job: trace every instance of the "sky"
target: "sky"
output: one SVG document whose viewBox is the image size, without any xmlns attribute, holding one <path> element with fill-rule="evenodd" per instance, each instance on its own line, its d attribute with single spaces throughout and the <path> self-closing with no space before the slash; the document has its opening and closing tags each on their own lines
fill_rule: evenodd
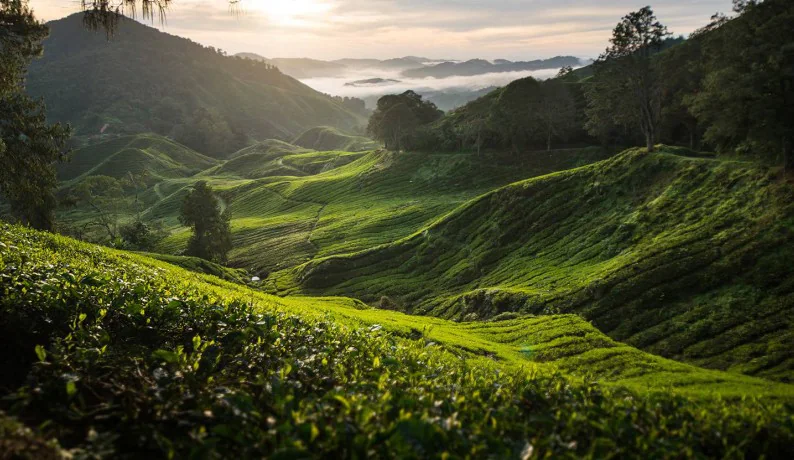
<svg viewBox="0 0 794 460">
<path fill-rule="evenodd" d="M 477 0 L 242 0 L 232 9 L 226 0 L 172 0 L 165 24 L 152 24 L 169 33 L 222 49 L 230 53 L 253 52 L 266 57 L 305 57 L 328 60 L 342 58 L 390 58 L 410 55 L 439 59 L 465 60 L 473 58 L 523 60 L 569 55 L 585 58 L 596 57 L 605 48 L 612 29 L 624 14 L 647 5 L 649 0 Z M 706 24 L 715 12 L 730 12 L 732 0 L 660 0 L 651 4 L 659 19 L 672 33 L 686 35 Z M 58 19 L 80 10 L 79 0 L 29 0 L 37 17 L 43 20 Z"/>
</svg>

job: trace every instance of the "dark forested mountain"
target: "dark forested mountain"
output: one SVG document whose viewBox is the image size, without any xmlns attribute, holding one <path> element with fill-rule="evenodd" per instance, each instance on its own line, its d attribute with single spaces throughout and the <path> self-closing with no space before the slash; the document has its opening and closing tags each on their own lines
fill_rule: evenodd
<svg viewBox="0 0 794 460">
<path fill-rule="evenodd" d="M 327 61 L 305 58 L 275 58 L 269 59 L 255 53 L 250 53 L 245 52 L 238 53 L 234 56 L 266 62 L 275 66 L 283 73 L 296 78 L 330 77 L 343 75 L 347 67 L 337 63 Z"/>
<path fill-rule="evenodd" d="M 365 70 L 399 71 L 424 67 L 423 63 L 430 61 L 420 57 L 407 57 L 382 60 L 374 59 L 352 59 L 348 58 L 330 61 L 306 58 L 266 58 L 255 53 L 244 52 L 235 54 L 235 56 L 269 63 L 276 66 L 282 72 L 295 78 L 335 77 L 344 75 L 350 71 Z"/>
<path fill-rule="evenodd" d="M 109 41 L 104 33 L 90 32 L 83 27 L 81 15 L 77 14 L 48 24 L 51 30 L 50 36 L 44 43 L 44 56 L 31 65 L 27 86 L 30 94 L 45 97 L 49 120 L 72 123 L 76 136 L 84 140 L 90 136 L 152 132 L 169 136 L 202 153 L 218 156 L 238 150 L 252 140 L 271 138 L 290 139 L 311 127 L 323 124 L 350 131 L 364 123 L 363 117 L 350 111 L 339 102 L 310 88 L 267 63 L 227 56 L 219 50 L 204 47 L 189 40 L 164 33 L 131 20 L 122 19 L 114 36 Z"/>
<path fill-rule="evenodd" d="M 432 77 L 437 78 L 443 78 L 453 76 L 469 76 L 497 72 L 506 72 L 551 69 L 557 69 L 567 66 L 576 67 L 582 64 L 580 59 L 572 56 L 558 56 L 549 59 L 513 62 L 501 59 L 492 63 L 482 59 L 474 59 L 459 63 L 453 62 L 445 62 L 431 66 L 406 70 L 402 74 L 407 77 L 416 78 Z"/>
<path fill-rule="evenodd" d="M 340 59 L 331 62 L 342 65 L 349 69 L 355 70 L 360 69 L 400 70 L 419 68 L 424 67 L 424 63 L 430 61 L 427 58 L 410 56 L 399 58 L 395 58 L 383 60 L 373 59 Z"/>
</svg>

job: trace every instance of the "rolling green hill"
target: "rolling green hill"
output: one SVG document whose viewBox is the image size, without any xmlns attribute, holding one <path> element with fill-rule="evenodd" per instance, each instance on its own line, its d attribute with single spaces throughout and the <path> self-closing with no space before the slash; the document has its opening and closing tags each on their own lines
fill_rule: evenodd
<svg viewBox="0 0 794 460">
<path fill-rule="evenodd" d="M 274 139 L 267 139 L 242 149 L 230 155 L 229 158 L 233 159 L 237 157 L 253 153 L 264 154 L 275 154 L 298 153 L 306 153 L 312 150 L 294 145 L 287 142 Z"/>
<path fill-rule="evenodd" d="M 295 266 L 312 258 L 361 250 L 407 236 L 468 200 L 499 186 L 521 179 L 585 164 L 605 158 L 608 154 L 598 148 L 590 149 L 534 153 L 518 164 L 510 157 L 481 157 L 465 154 L 396 154 L 384 151 L 360 152 L 312 151 L 279 141 L 266 141 L 241 150 L 225 161 L 210 160 L 166 139 L 151 135 L 119 139 L 76 151 L 73 160 L 63 166 L 61 173 L 67 187 L 72 187 L 84 177 L 97 174 L 125 175 L 128 169 L 151 168 L 148 189 L 140 193 L 141 215 L 145 220 L 160 222 L 171 235 L 159 245 L 159 251 L 177 255 L 184 250 L 189 233 L 178 222 L 179 207 L 190 186 L 198 180 L 206 180 L 223 195 L 224 202 L 231 206 L 234 248 L 230 264 L 264 275 L 273 270 Z M 78 204 L 77 208 L 61 211 L 59 217 L 65 226 L 79 228 L 94 218 L 92 210 Z M 132 168 L 122 162 L 131 149 L 141 157 Z M 184 168 L 172 169 L 170 159 L 179 157 L 174 151 L 183 156 Z M 202 160 L 208 167 L 191 176 Z M 132 219 L 133 214 L 119 216 L 121 221 Z M 100 234 L 83 236 L 101 241 Z"/>
<path fill-rule="evenodd" d="M 58 176 L 61 181 L 79 181 L 80 177 L 95 175 L 104 175 L 121 178 L 129 173 L 140 174 L 145 170 L 152 176 L 163 179 L 192 176 L 217 164 L 217 160 L 203 155 L 161 136 L 152 134 L 142 134 L 121 137 L 75 150 L 70 154 L 67 162 L 58 165 Z"/>
<path fill-rule="evenodd" d="M 258 144 L 193 176 L 165 177 L 141 195 L 144 219 L 160 221 L 171 234 L 158 245 L 158 251 L 180 255 L 190 234 L 177 220 L 182 198 L 196 180 L 208 180 L 233 210 L 231 265 L 267 279 L 265 289 L 278 294 L 342 295 L 358 298 L 372 305 L 461 321 L 485 320 L 503 315 L 579 313 L 609 337 L 657 355 L 701 366 L 791 382 L 794 366 L 792 325 L 788 319 L 793 303 L 791 270 L 786 263 L 791 245 L 790 187 L 775 177 L 774 171 L 748 163 L 718 160 L 671 147 L 650 156 L 637 149 L 596 164 L 609 155 L 597 149 L 527 153 L 521 163 L 510 157 L 422 153 L 306 151 L 278 142 Z M 63 214 L 63 220 L 77 224 L 91 215 L 78 209 Z"/>
<path fill-rule="evenodd" d="M 31 65 L 27 81 L 28 93 L 46 99 L 48 118 L 52 121 L 70 122 L 79 138 L 84 140 L 100 134 L 133 134 L 152 132 L 170 136 L 203 153 L 220 157 L 247 145 L 248 139 L 261 140 L 272 138 L 291 139 L 313 126 L 326 125 L 344 129 L 358 128 L 366 122 L 363 116 L 353 113 L 340 103 L 261 62 L 223 55 L 213 48 L 206 48 L 189 40 L 160 32 L 133 20 L 122 19 L 113 37 L 109 41 L 105 34 L 86 30 L 82 23 L 82 13 L 48 23 L 51 34 L 44 42 L 44 55 Z"/>
<path fill-rule="evenodd" d="M 741 375 L 702 369 L 656 357 L 613 341 L 574 315 L 555 315 L 489 322 L 462 323 L 371 308 L 346 298 L 276 298 L 214 277 L 190 272 L 139 255 L 105 249 L 57 236 L 0 224 L 0 350 L 6 371 L 0 377 L 5 397 L 0 402 L 0 451 L 7 455 L 58 453 L 65 448 L 87 453 L 169 456 L 221 452 L 245 457 L 323 455 L 478 456 L 484 454 L 595 457 L 612 454 L 630 457 L 735 456 L 789 457 L 794 439 L 794 422 L 788 405 L 794 395 L 793 387 Z"/>
<path fill-rule="evenodd" d="M 312 258 L 361 250 L 407 236 L 468 200 L 491 189 L 522 178 L 540 175 L 602 159 L 608 154 L 598 149 L 587 149 L 530 155 L 525 163 L 517 165 L 512 159 L 479 158 L 473 155 L 396 153 L 379 151 L 363 154 L 336 152 L 316 152 L 278 157 L 280 173 L 288 172 L 292 177 L 269 176 L 248 181 L 232 175 L 223 176 L 212 170 L 200 176 L 222 191 L 232 210 L 233 251 L 230 255 L 231 265 L 248 268 L 263 276 L 273 270 L 294 266 Z M 146 213 L 148 217 L 169 219 L 173 226 L 186 181 L 173 181 L 177 191 L 156 202 Z M 189 233 L 180 229 L 160 245 L 163 251 L 178 251 L 183 249 Z M 220 170 L 249 158 L 243 155 L 225 164 Z M 254 166 L 239 169 L 243 174 Z"/>
<path fill-rule="evenodd" d="M 700 365 L 789 381 L 794 379 L 794 326 L 791 321 L 794 304 L 794 272 L 787 261 L 794 257 L 792 189 L 766 168 L 746 163 L 680 156 L 673 148 L 654 155 L 635 149 L 603 162 L 520 182 L 483 195 L 405 238 L 350 254 L 318 258 L 299 267 L 273 274 L 267 284 L 273 292 L 352 296 L 373 303 L 388 301 L 410 312 L 464 320 L 487 319 L 503 313 L 546 314 L 577 312 L 611 337 L 656 354 Z"/>
<path fill-rule="evenodd" d="M 204 176 L 228 175 L 251 179 L 262 178 L 270 176 L 301 176 L 314 175 L 349 163 L 362 156 L 362 153 L 340 152 L 321 152 L 307 151 L 303 153 L 289 153 L 277 150 L 267 153 L 248 153 L 234 157 L 219 167 L 206 172 Z"/>
<path fill-rule="evenodd" d="M 379 143 L 365 137 L 347 135 L 332 127 L 324 126 L 312 128 L 300 134 L 292 143 L 299 146 L 315 150 L 339 150 L 356 152 L 376 149 L 382 147 Z"/>
</svg>

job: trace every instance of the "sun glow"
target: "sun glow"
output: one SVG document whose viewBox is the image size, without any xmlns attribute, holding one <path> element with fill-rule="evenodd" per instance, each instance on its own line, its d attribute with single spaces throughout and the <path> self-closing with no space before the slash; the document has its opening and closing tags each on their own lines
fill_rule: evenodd
<svg viewBox="0 0 794 460">
<path fill-rule="evenodd" d="M 321 0 L 243 0 L 239 3 L 243 9 L 258 12 L 264 15 L 271 21 L 280 25 L 299 25 L 304 24 L 319 16 L 323 15 L 331 10 L 333 6 L 329 1 Z"/>
</svg>

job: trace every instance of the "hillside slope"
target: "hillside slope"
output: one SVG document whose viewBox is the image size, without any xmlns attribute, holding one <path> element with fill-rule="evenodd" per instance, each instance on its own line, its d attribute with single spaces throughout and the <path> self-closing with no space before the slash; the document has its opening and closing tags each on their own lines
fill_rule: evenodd
<svg viewBox="0 0 794 460">
<path fill-rule="evenodd" d="M 368 138 L 360 136 L 353 136 L 345 134 L 331 127 L 322 126 L 312 128 L 302 133 L 292 141 L 292 144 L 306 148 L 316 150 L 334 150 L 349 151 L 353 152 L 371 150 L 380 148 L 381 144 Z"/>
<path fill-rule="evenodd" d="M 517 164 L 513 160 L 462 154 L 423 154 L 376 151 L 364 154 L 344 152 L 316 152 L 281 156 L 277 154 L 266 158 L 246 155 L 227 162 L 223 167 L 207 171 L 195 179 L 207 180 L 223 193 L 232 210 L 233 249 L 230 255 L 231 265 L 249 269 L 264 277 L 271 271 L 298 265 L 313 258 L 356 251 L 405 237 L 479 194 L 522 178 L 537 176 L 603 159 L 609 153 L 596 149 L 527 154 L 526 162 Z M 152 206 L 144 216 L 167 219 L 176 226 L 176 217 L 185 181 L 174 181 L 160 187 L 160 191 L 175 191 L 158 200 L 152 195 Z M 175 228 L 175 232 L 161 244 L 161 251 L 177 252 L 184 248 L 188 235 L 187 230 Z M 253 171 L 264 173 L 259 179 L 242 179 Z"/>
<path fill-rule="evenodd" d="M 275 139 L 266 139 L 255 144 L 244 148 L 231 154 L 228 158 L 233 159 L 240 156 L 252 153 L 269 154 L 306 153 L 310 152 L 311 149 L 304 148 L 287 142 Z"/>
<path fill-rule="evenodd" d="M 162 178 L 189 177 L 219 163 L 217 160 L 198 153 L 169 139 L 153 134 L 143 134 L 126 136 L 78 149 L 70 153 L 68 161 L 57 166 L 59 180 L 64 181 L 79 180 L 80 176 L 101 175 L 122 178 L 129 173 L 140 174 L 145 170 L 150 176 Z"/>
<path fill-rule="evenodd" d="M 262 63 L 252 60 L 226 56 L 186 39 L 163 33 L 132 20 L 122 19 L 114 36 L 108 41 L 104 33 L 90 32 L 83 27 L 81 13 L 48 23 L 52 33 L 44 43 L 44 56 L 31 64 L 27 85 L 28 93 L 46 99 L 48 117 L 53 121 L 70 122 L 80 137 L 100 134 L 132 134 L 147 132 L 200 138 L 204 132 L 191 133 L 191 129 L 203 123 L 220 131 L 212 135 L 228 138 L 229 145 L 242 142 L 238 138 L 249 137 L 258 140 L 273 138 L 291 139 L 311 127 L 325 125 L 346 129 L 355 128 L 365 123 L 364 117 L 351 112 L 329 97 Z"/>
<path fill-rule="evenodd" d="M 401 308 L 418 313 L 465 320 L 493 317 L 503 312 L 540 313 L 578 312 L 611 337 L 659 355 L 706 366 L 791 381 L 794 377 L 794 270 L 789 262 L 794 256 L 794 209 L 792 188 L 766 169 L 750 164 L 680 156 L 664 150 L 654 155 L 633 149 L 607 161 L 510 185 L 469 202 L 433 224 L 404 239 L 353 254 L 313 260 L 300 267 L 274 274 L 267 282 L 273 292 L 353 296 L 374 303 L 385 296 Z"/>
<path fill-rule="evenodd" d="M 137 255 L 100 248 L 60 237 L 0 224 L 0 353 L 7 371 L 0 375 L 0 433 L 0 453 L 7 457 L 30 453 L 31 446 L 49 452 L 78 448 L 88 454 L 184 457 L 197 452 L 245 457 L 296 456 L 422 456 L 498 454 L 512 458 L 529 449 L 541 456 L 603 457 L 607 455 L 663 457 L 698 456 L 790 456 L 794 441 L 794 418 L 785 402 L 794 397 L 791 386 L 694 367 L 647 355 L 609 340 L 578 318 L 569 315 L 466 324 L 371 309 L 345 298 L 279 299 L 209 276 L 192 273 Z M 586 381 L 568 374 L 592 372 Z"/>
</svg>

